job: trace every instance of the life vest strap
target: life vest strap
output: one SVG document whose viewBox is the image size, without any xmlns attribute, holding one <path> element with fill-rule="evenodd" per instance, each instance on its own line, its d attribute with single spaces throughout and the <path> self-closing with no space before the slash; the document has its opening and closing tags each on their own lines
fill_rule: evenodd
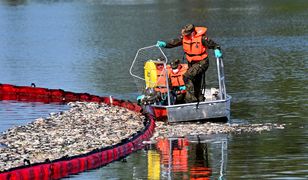
<svg viewBox="0 0 308 180">
<path fill-rule="evenodd" d="M 199 54 L 192 54 L 184 53 L 190 57 L 199 56 L 201 56 L 207 53 L 206 52 L 205 50 L 203 53 Z"/>
</svg>

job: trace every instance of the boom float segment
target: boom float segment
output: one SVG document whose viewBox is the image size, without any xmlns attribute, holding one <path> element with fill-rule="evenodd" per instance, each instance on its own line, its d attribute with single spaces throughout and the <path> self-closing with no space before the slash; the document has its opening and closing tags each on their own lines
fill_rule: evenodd
<svg viewBox="0 0 308 180">
<path fill-rule="evenodd" d="M 136 132 L 131 138 L 123 140 L 121 143 L 108 147 L 94 150 L 86 154 L 69 157 L 65 157 L 49 162 L 45 162 L 27 165 L 10 169 L 2 172 L 0 172 L 0 180 L 44 180 L 58 179 L 62 178 L 85 171 L 101 167 L 107 164 L 125 157 L 131 153 L 143 148 L 144 146 L 142 142 L 148 140 L 153 135 L 155 126 L 154 117 L 146 114 L 145 127 L 141 132 Z M 123 107 L 136 112 L 140 112 L 142 108 L 136 104 L 128 101 L 113 99 L 111 101 L 109 97 L 101 97 L 84 93 L 77 93 L 61 90 L 63 89 L 50 89 L 37 87 L 23 86 L 18 86 L 7 84 L 0 84 L 0 100 L 13 100 L 27 102 L 59 103 L 65 103 L 79 101 L 103 103 Z"/>
</svg>

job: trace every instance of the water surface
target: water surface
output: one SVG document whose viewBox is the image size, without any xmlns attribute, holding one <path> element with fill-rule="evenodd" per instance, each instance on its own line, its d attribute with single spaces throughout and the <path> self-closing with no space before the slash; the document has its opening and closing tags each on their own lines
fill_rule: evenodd
<svg viewBox="0 0 308 180">
<path fill-rule="evenodd" d="M 227 90 L 232 97 L 231 118 L 234 122 L 257 123 L 286 123 L 286 129 L 257 134 L 227 135 L 228 144 L 227 157 L 223 179 L 308 179 L 308 157 L 308 115 L 307 111 L 308 103 L 308 22 L 308 3 L 304 0 L 220 0 L 191 1 L 185 0 L 153 1 L 93 0 L 89 1 L 73 0 L 69 1 L 63 0 L 56 1 L 48 0 L 0 0 L 0 83 L 7 83 L 19 85 L 30 85 L 33 81 L 37 86 L 77 92 L 86 92 L 102 96 L 111 95 L 123 99 L 135 100 L 137 90 L 128 70 L 138 48 L 155 44 L 156 40 L 166 40 L 179 35 L 181 27 L 188 23 L 208 26 L 208 36 L 218 42 L 223 48 Z M 116 162 L 102 168 L 71 177 L 74 179 L 101 179 L 105 177 L 116 179 L 128 177 L 132 179 L 146 179 L 149 173 L 148 157 L 156 158 L 161 152 L 155 148 L 148 150 L 140 151 L 127 157 L 127 163 Z M 13 113 L 2 109 L 11 108 L 15 111 L 21 106 L 13 103 L 0 102 L 1 131 L 12 125 L 24 115 L 23 119 L 30 118 L 29 114 L 38 112 L 32 106 L 17 113 Z M 211 179 L 217 179 L 221 175 L 215 165 L 220 163 L 220 159 L 210 155 L 209 162 L 212 172 Z M 182 57 L 181 47 L 165 51 L 170 59 Z M 171 170 L 170 177 L 161 169 L 160 178 L 178 177 L 176 172 Z M 193 159 L 192 149 L 197 147 L 190 142 L 188 148 L 189 159 Z M 213 152 L 220 152 L 220 148 L 209 142 Z M 188 171 L 179 177 L 190 178 Z"/>
</svg>

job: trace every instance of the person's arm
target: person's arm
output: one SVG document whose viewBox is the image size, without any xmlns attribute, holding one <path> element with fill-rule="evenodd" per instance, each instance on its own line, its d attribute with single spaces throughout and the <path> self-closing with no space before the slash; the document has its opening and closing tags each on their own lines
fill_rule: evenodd
<svg viewBox="0 0 308 180">
<path fill-rule="evenodd" d="M 222 58 L 222 52 L 220 47 L 219 44 L 215 43 L 214 41 L 210 39 L 205 36 L 203 36 L 202 39 L 202 44 L 208 48 L 209 49 L 214 49 L 214 53 L 216 58 Z"/>
<path fill-rule="evenodd" d="M 212 40 L 205 36 L 203 36 L 202 39 L 202 44 L 208 48 L 209 49 L 220 49 L 220 48 L 219 44 L 216 43 Z"/>
<path fill-rule="evenodd" d="M 157 41 L 156 47 L 157 46 L 167 48 L 172 48 L 177 47 L 182 45 L 182 37 L 179 37 L 174 39 L 164 42 L 166 41 Z"/>
<path fill-rule="evenodd" d="M 177 47 L 182 45 L 182 37 L 178 37 L 178 38 L 173 39 L 166 42 L 166 47 L 164 48 L 172 48 Z"/>
</svg>

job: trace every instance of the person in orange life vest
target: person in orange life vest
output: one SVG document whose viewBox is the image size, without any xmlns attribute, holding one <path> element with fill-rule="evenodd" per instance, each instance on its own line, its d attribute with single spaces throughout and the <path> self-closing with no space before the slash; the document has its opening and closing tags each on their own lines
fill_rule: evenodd
<svg viewBox="0 0 308 180">
<path fill-rule="evenodd" d="M 160 63 L 156 65 L 157 71 L 157 80 L 155 90 L 158 94 L 160 98 L 160 101 L 157 103 L 161 105 L 166 105 L 168 103 L 167 98 L 167 87 L 166 83 L 167 77 L 166 73 L 168 73 L 168 68 L 167 66 L 165 70 L 164 68 L 164 64 L 162 62 L 160 65 Z"/>
<path fill-rule="evenodd" d="M 185 88 L 186 90 L 185 84 L 183 78 L 184 73 L 186 72 L 188 68 L 187 64 L 180 64 L 180 60 L 178 59 L 176 59 L 171 62 L 171 69 L 168 74 L 170 84 L 171 88 L 171 93 L 174 98 L 173 102 L 176 104 L 185 103 L 184 99 L 186 91 Z"/>
<path fill-rule="evenodd" d="M 172 48 L 182 46 L 185 53 L 189 68 L 184 75 L 184 79 L 186 90 L 185 100 L 187 103 L 199 101 L 203 99 L 201 95 L 201 89 L 202 77 L 205 73 L 208 68 L 209 64 L 209 60 L 208 56 L 207 49 L 214 49 L 215 57 L 218 58 L 222 58 L 222 53 L 220 49 L 219 45 L 212 40 L 206 36 L 207 27 L 196 27 L 192 24 L 188 24 L 183 27 L 181 34 L 183 34 L 179 37 L 166 42 L 162 41 L 157 41 L 156 46 L 161 47 L 168 48 Z"/>
</svg>

